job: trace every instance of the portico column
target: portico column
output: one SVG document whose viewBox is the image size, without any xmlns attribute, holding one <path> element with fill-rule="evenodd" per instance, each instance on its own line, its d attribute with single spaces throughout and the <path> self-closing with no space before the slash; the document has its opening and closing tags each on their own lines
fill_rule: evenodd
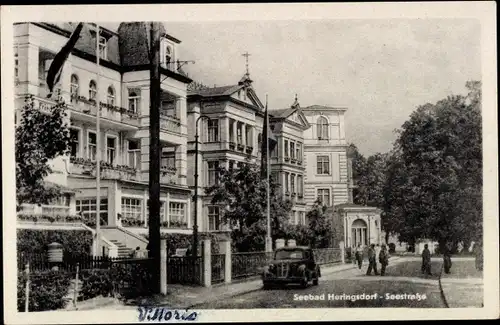
<svg viewBox="0 0 500 325">
<path fill-rule="evenodd" d="M 187 183 L 187 153 L 186 146 L 184 145 L 179 145 L 175 148 L 176 172 L 179 179 L 178 182 L 181 185 L 186 185 Z"/>
<path fill-rule="evenodd" d="M 247 124 L 243 123 L 241 125 L 241 131 L 242 137 L 241 135 L 242 143 L 243 145 L 247 145 L 246 138 L 246 125 Z"/>
<path fill-rule="evenodd" d="M 229 121 L 230 119 L 226 117 L 225 117 L 221 119 L 222 128 L 221 133 L 221 141 L 225 143 L 229 142 L 230 141 L 230 137 L 229 126 L 230 125 Z"/>
<path fill-rule="evenodd" d="M 238 136 L 237 135 L 237 126 L 238 122 L 237 121 L 233 119 L 233 127 L 232 125 L 233 131 L 233 137 L 235 137 L 231 140 L 236 143 L 237 143 Z"/>
</svg>

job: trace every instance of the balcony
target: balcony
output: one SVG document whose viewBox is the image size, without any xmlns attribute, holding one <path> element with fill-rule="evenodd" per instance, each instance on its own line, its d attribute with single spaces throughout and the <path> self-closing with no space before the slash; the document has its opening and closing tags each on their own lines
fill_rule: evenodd
<svg viewBox="0 0 500 325">
<path fill-rule="evenodd" d="M 100 169 L 101 178 L 104 179 L 125 180 L 128 181 L 142 181 L 141 175 L 138 170 L 126 165 L 112 165 L 105 162 L 101 160 L 101 171 Z M 96 178 L 96 162 L 88 159 L 71 157 L 70 159 L 71 167 L 70 172 L 74 174 L 88 175 Z"/>
<path fill-rule="evenodd" d="M 128 228 L 148 228 L 147 220 L 144 220 L 132 218 L 121 218 L 121 226 Z M 171 220 L 167 221 L 163 221 L 159 224 L 161 228 L 176 229 L 188 229 L 188 227 L 187 222 L 176 220 Z"/>
<path fill-rule="evenodd" d="M 160 130 L 171 132 L 179 134 L 181 133 L 181 124 L 180 119 L 174 116 L 162 114 L 161 116 L 160 114 Z"/>
<path fill-rule="evenodd" d="M 168 184 L 181 185 L 180 181 L 180 177 L 177 173 L 177 169 L 174 167 L 169 166 L 167 167 L 161 167 L 160 172 L 160 183 L 164 184 Z"/>
<path fill-rule="evenodd" d="M 125 108 L 108 104 L 100 101 L 99 105 L 101 112 L 100 116 L 104 121 L 108 121 L 120 123 L 125 124 L 136 127 L 140 126 L 139 125 L 139 118 L 138 114 Z M 92 116 L 92 122 L 97 115 L 97 109 L 96 100 L 88 99 L 82 96 L 72 97 L 71 102 L 70 109 L 77 114 L 72 114 L 74 117 L 80 114 L 84 116 Z"/>
</svg>

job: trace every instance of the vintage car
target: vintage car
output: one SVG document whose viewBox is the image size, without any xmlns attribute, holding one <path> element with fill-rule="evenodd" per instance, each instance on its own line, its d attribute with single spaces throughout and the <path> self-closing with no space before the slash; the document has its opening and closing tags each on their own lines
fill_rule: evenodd
<svg viewBox="0 0 500 325">
<path fill-rule="evenodd" d="M 296 246 L 294 247 L 283 247 L 278 249 L 274 252 L 272 261 L 264 267 L 262 274 L 263 288 L 267 289 L 274 285 L 282 285 L 292 283 L 297 283 L 306 288 L 308 284 L 311 280 L 314 285 L 318 285 L 319 279 L 321 275 L 320 267 L 315 262 L 313 250 L 310 247 Z"/>
</svg>

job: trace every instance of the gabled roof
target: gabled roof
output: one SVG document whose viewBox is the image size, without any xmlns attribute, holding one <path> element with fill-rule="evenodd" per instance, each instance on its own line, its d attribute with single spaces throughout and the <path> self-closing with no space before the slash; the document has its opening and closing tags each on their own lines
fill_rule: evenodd
<svg viewBox="0 0 500 325">
<path fill-rule="evenodd" d="M 295 113 L 296 113 L 301 117 L 300 120 L 302 120 L 304 129 L 308 129 L 310 126 L 310 124 L 307 119 L 303 114 L 299 105 L 293 105 L 293 107 L 283 109 L 269 110 L 270 118 L 271 120 L 280 121 L 286 121 L 289 117 Z M 295 123 L 297 122 L 291 121 L 288 122 Z"/>
<path fill-rule="evenodd" d="M 200 95 L 205 97 L 220 96 L 227 96 L 232 94 L 236 92 L 240 89 L 244 87 L 243 85 L 230 85 L 228 86 L 212 87 L 208 87 L 204 88 L 188 90 L 188 95 Z"/>
</svg>

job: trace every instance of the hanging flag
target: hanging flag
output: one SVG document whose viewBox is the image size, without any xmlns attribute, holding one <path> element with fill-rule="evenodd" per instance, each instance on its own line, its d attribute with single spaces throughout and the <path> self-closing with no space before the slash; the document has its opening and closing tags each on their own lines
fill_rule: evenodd
<svg viewBox="0 0 500 325">
<path fill-rule="evenodd" d="M 47 84 L 49 89 L 49 93 L 46 98 L 50 98 L 54 89 L 54 87 L 59 81 L 64 64 L 72 50 L 76 44 L 79 38 L 84 23 L 80 22 L 70 36 L 68 41 L 56 55 L 53 60 L 48 71 L 46 79 Z"/>
<path fill-rule="evenodd" d="M 275 147 L 277 143 L 277 141 L 272 132 L 270 128 L 269 121 L 268 108 L 267 99 L 266 101 L 266 105 L 264 119 L 262 139 L 261 146 L 261 178 L 267 178 L 267 174 L 268 158 L 269 160 L 268 154 L 270 154 Z"/>
</svg>

